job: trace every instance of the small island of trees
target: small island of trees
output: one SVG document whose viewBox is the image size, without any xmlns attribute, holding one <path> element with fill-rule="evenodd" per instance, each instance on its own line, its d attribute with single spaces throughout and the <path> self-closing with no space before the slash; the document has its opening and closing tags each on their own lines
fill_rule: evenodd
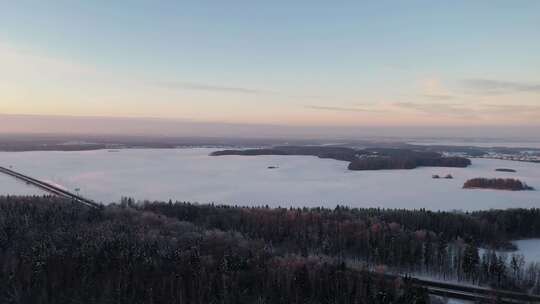
<svg viewBox="0 0 540 304">
<path fill-rule="evenodd" d="M 507 178 L 474 178 L 465 182 L 463 188 L 467 189 L 478 188 L 488 189 L 505 190 L 517 191 L 524 190 L 534 190 L 534 188 L 529 186 L 525 183 L 517 179 Z"/>
<path fill-rule="evenodd" d="M 517 172 L 517 171 L 513 169 L 503 168 L 499 168 L 495 169 L 495 171 L 502 172 L 508 172 L 513 173 Z"/>
</svg>

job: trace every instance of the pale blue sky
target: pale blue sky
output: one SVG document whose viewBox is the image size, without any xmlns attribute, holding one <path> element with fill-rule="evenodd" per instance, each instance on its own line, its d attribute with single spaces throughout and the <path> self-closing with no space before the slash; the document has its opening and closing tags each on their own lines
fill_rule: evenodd
<svg viewBox="0 0 540 304">
<path fill-rule="evenodd" d="M 166 117 L 201 121 L 309 125 L 391 125 L 536 124 L 540 118 L 540 1 L 210 1 L 22 1 L 5 1 L 0 8 L 0 75 L 0 113 L 17 114 Z"/>
</svg>

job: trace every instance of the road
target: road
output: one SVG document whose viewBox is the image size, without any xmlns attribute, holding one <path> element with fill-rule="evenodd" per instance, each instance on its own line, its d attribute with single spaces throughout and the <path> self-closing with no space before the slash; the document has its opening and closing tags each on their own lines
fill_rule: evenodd
<svg viewBox="0 0 540 304">
<path fill-rule="evenodd" d="M 47 192 L 73 201 L 93 208 L 101 208 L 103 206 L 89 199 L 83 197 L 77 194 L 75 194 L 51 184 L 31 177 L 7 168 L 0 166 L 0 172 L 13 177 L 33 186 L 37 187 Z"/>
</svg>

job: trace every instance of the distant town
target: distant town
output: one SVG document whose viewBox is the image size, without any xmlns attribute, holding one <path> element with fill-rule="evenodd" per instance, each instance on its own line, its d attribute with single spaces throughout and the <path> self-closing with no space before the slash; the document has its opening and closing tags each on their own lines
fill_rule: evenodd
<svg viewBox="0 0 540 304">
<path fill-rule="evenodd" d="M 471 155 L 465 152 L 444 152 L 445 156 L 450 156 L 475 158 L 496 159 L 514 161 L 528 162 L 532 162 L 539 163 L 540 161 L 540 151 L 513 151 L 506 152 L 488 151 L 484 154 L 480 155 Z"/>
</svg>

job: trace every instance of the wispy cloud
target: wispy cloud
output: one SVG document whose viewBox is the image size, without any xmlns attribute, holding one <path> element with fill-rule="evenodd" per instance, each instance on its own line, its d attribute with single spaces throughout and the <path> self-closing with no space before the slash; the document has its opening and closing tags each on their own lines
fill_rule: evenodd
<svg viewBox="0 0 540 304">
<path fill-rule="evenodd" d="M 316 110 L 328 111 L 349 112 L 385 112 L 382 110 L 376 109 L 372 109 L 353 107 L 346 107 L 326 106 L 306 105 L 305 108 Z"/>
<path fill-rule="evenodd" d="M 398 102 L 393 105 L 399 108 L 412 110 L 420 112 L 426 114 L 433 114 L 460 117 L 469 117 L 476 116 L 474 109 L 463 104 L 453 103 L 426 103 L 404 102 Z"/>
<path fill-rule="evenodd" d="M 396 107 L 403 109 L 407 109 L 428 115 L 441 116 L 449 116 L 459 118 L 480 119 L 484 119 L 496 117 L 503 118 L 508 118 L 512 117 L 516 118 L 520 117 L 525 118 L 536 117 L 540 117 L 540 106 L 523 104 L 517 104 L 513 105 L 505 104 L 475 104 L 453 103 L 424 103 L 402 102 L 392 104 Z"/>
<path fill-rule="evenodd" d="M 0 71 L 0 78 L 13 79 L 21 78 L 25 80 L 31 79 L 46 80 L 56 82 L 60 79 L 66 79 L 70 80 L 83 78 L 88 79 L 103 79 L 108 75 L 92 66 L 69 60 L 40 53 L 24 48 L 8 44 L 0 40 L 0 65 L 2 68 Z"/>
<path fill-rule="evenodd" d="M 490 95 L 510 93 L 521 92 L 533 92 L 540 93 L 540 84 L 529 83 L 519 82 L 505 81 L 486 79 L 466 79 L 462 81 L 462 84 L 466 90 L 474 93 Z"/>
<path fill-rule="evenodd" d="M 282 92 L 255 88 L 226 86 L 210 84 L 187 82 L 166 81 L 162 82 L 155 82 L 151 84 L 161 88 L 176 90 L 192 90 L 212 92 L 233 93 L 257 95 L 264 95 L 277 96 L 286 98 L 297 99 L 334 99 L 330 96 L 314 95 L 306 95 L 290 94 Z"/>
<path fill-rule="evenodd" d="M 174 82 L 157 82 L 153 84 L 156 86 L 169 89 L 192 90 L 204 91 L 215 92 L 225 92 L 247 94 L 278 94 L 275 92 L 259 89 L 240 87 L 233 87 L 217 85 L 205 84 L 200 83 L 180 82 Z"/>
<path fill-rule="evenodd" d="M 533 116 L 540 115 L 540 105 L 509 105 L 485 104 L 481 106 L 485 112 L 505 114 L 522 114 L 529 115 Z"/>
<path fill-rule="evenodd" d="M 337 100 L 346 101 L 345 98 L 333 96 L 319 95 L 309 95 L 289 93 L 256 88 L 242 87 L 238 87 L 219 85 L 199 83 L 189 82 L 167 81 L 161 82 L 154 82 L 150 84 L 160 88 L 175 90 L 193 90 L 211 92 L 231 93 L 255 95 L 274 96 L 290 99 L 313 100 Z M 326 107 L 313 106 L 312 109 L 342 111 L 361 111 L 361 109 L 354 108 Z"/>
</svg>

